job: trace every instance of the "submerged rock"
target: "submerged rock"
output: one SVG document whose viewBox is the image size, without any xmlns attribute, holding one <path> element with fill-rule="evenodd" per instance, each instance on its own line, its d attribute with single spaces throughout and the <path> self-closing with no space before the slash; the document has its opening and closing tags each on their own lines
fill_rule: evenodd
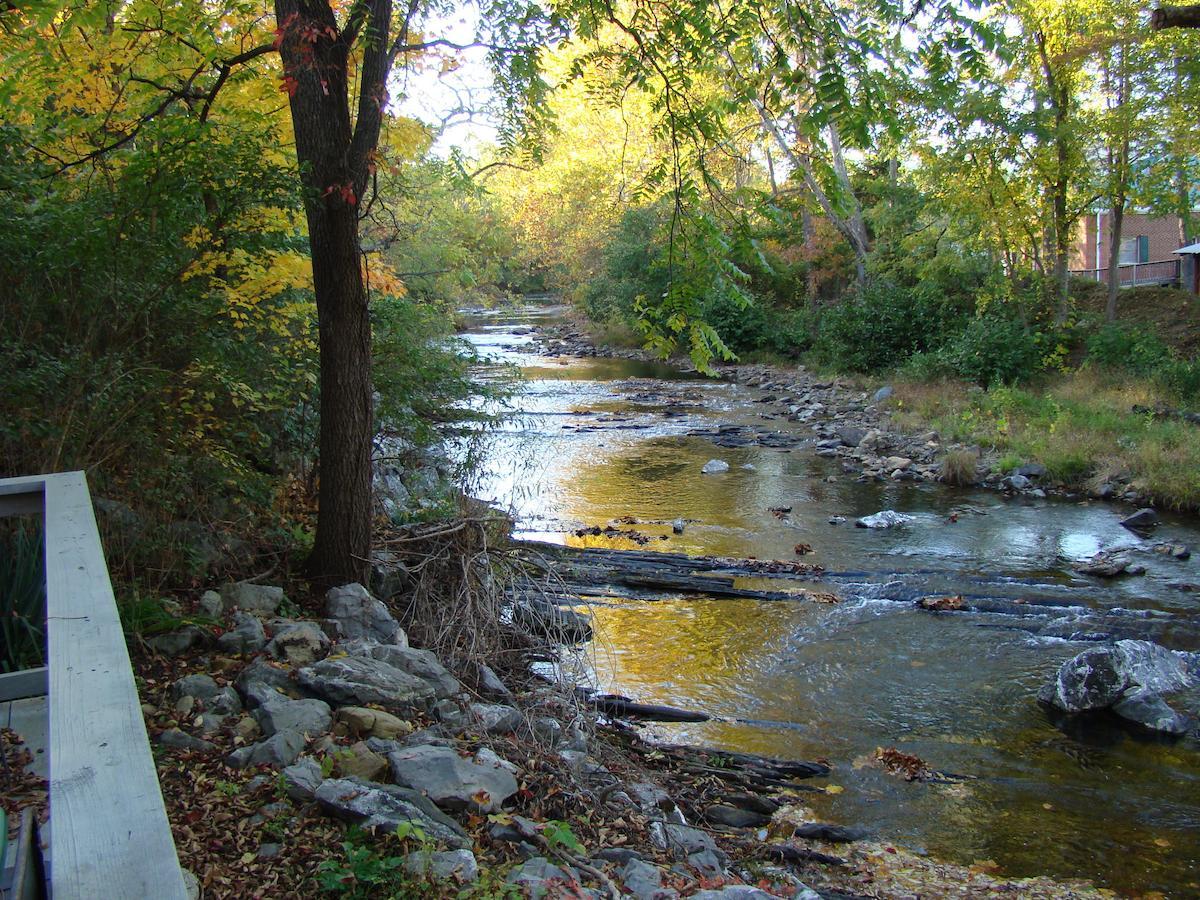
<svg viewBox="0 0 1200 900">
<path fill-rule="evenodd" d="M 1129 529 L 1136 531 L 1146 530 L 1154 527 L 1159 524 L 1159 518 L 1155 510 L 1151 508 L 1144 508 L 1121 520 L 1119 524 Z"/>
<path fill-rule="evenodd" d="M 875 514 L 857 519 L 854 524 L 859 528 L 882 529 L 900 526 L 913 522 L 916 518 L 910 515 L 899 513 L 893 510 L 884 510 Z"/>
<path fill-rule="evenodd" d="M 1038 700 L 1068 713 L 1078 713 L 1110 709 L 1119 716 L 1153 730 L 1174 734 L 1186 732 L 1189 721 L 1166 704 L 1160 696 L 1189 687 L 1196 680 L 1183 656 L 1151 642 L 1142 640 L 1122 640 L 1111 646 L 1091 648 L 1063 663 L 1052 680 L 1039 691 Z"/>
<path fill-rule="evenodd" d="M 731 466 L 725 461 L 717 459 L 712 459 L 705 463 L 701 470 L 701 474 L 715 474 L 728 472 Z"/>
</svg>

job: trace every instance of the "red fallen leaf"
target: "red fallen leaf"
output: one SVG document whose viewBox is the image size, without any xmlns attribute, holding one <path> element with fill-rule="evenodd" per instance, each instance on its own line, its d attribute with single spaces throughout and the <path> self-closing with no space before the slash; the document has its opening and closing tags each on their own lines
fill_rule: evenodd
<svg viewBox="0 0 1200 900">
<path fill-rule="evenodd" d="M 885 851 L 892 854 L 896 854 L 898 852 L 892 847 L 887 847 Z"/>
</svg>

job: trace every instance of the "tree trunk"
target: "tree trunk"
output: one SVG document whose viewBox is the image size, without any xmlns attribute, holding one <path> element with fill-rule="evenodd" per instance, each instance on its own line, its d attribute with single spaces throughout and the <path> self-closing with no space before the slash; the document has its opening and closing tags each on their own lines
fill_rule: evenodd
<svg viewBox="0 0 1200 900">
<path fill-rule="evenodd" d="M 372 439 L 371 328 L 365 287 L 362 276 L 356 209 L 324 209 L 322 205 L 311 205 L 308 218 L 318 310 L 320 361 L 319 511 L 316 538 L 307 569 L 317 578 L 367 583 L 371 540 L 371 457 Z"/>
<path fill-rule="evenodd" d="M 359 203 L 366 180 L 366 157 L 376 144 L 383 101 L 385 34 L 372 34 L 359 69 L 362 80 L 358 122 L 352 128 L 349 101 L 349 42 L 338 33 L 338 23 L 329 3 L 310 0 L 275 0 L 280 46 L 302 181 L 311 252 L 320 347 L 319 504 L 315 545 L 307 565 L 310 573 L 321 580 L 366 583 L 369 569 L 371 534 L 371 455 L 372 441 L 371 332 L 358 229 Z M 370 27 L 389 22 L 390 4 L 381 1 L 370 5 Z"/>
<path fill-rule="evenodd" d="M 1110 243 L 1107 268 L 1108 292 L 1106 307 L 1106 318 L 1108 322 L 1115 322 L 1117 317 L 1117 300 L 1119 285 L 1119 267 L 1120 249 L 1125 201 L 1124 195 L 1120 195 L 1115 200 L 1112 206 L 1109 231 Z M 1099 231 L 1096 238 L 1099 240 Z"/>
</svg>

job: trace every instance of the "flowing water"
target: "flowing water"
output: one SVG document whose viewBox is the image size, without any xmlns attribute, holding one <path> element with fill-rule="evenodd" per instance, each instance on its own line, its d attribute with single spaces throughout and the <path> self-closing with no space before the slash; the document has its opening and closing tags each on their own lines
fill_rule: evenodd
<svg viewBox="0 0 1200 900">
<path fill-rule="evenodd" d="M 1200 896 L 1200 742 L 1151 739 L 1104 719 L 1059 729 L 1035 700 L 1036 691 L 1063 661 L 1091 645 L 1078 638 L 1145 633 L 1175 649 L 1197 650 L 1199 601 L 1171 584 L 1200 581 L 1200 532 L 1192 520 L 1169 520 L 1147 541 L 1119 526 L 1120 508 L 1059 500 L 1006 499 L 994 492 L 894 483 L 863 484 L 808 449 L 720 448 L 686 431 L 719 423 L 759 423 L 755 388 L 682 375 L 668 366 L 622 360 L 541 358 L 533 348 L 527 326 L 554 318 L 553 309 L 477 317 L 466 335 L 487 358 L 521 368 L 526 380 L 517 402 L 522 414 L 491 439 L 483 495 L 515 509 L 522 536 L 580 546 L 626 546 L 601 537 L 574 537 L 573 530 L 629 515 L 661 524 L 633 526 L 655 537 L 647 549 L 791 560 L 798 541 L 815 550 L 802 560 L 826 567 L 820 584 L 843 598 L 837 605 L 717 599 L 632 601 L 594 607 L 593 677 L 601 689 L 745 721 L 655 726 L 663 738 L 801 759 L 826 758 L 840 792 L 804 795 L 804 802 L 826 821 L 868 827 L 877 838 L 962 864 L 992 859 L 1004 874 L 1086 878 L 1123 892 Z M 1049 617 L 926 613 L 899 601 L 931 594 L 1024 599 L 1053 605 Z M 1104 583 L 1072 574 L 1069 562 L 1111 548 L 1131 548 L 1148 574 Z M 908 782 L 869 763 L 878 747 L 892 747 L 921 756 L 933 769 L 963 777 L 948 784 Z M 853 518 L 890 508 L 916 516 L 909 527 L 881 531 L 852 528 Z M 1182 542 L 1199 551 L 1187 562 L 1148 552 L 1159 541 Z M 729 473 L 704 477 L 699 468 L 712 457 L 729 462 Z M 794 508 L 783 521 L 768 511 L 774 505 Z M 671 520 L 685 518 L 685 533 L 672 535 Z"/>
</svg>

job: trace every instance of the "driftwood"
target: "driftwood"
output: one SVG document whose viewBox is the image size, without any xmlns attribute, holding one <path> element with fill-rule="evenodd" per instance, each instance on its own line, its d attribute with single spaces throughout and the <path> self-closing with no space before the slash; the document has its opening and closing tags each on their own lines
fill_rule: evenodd
<svg viewBox="0 0 1200 900">
<path fill-rule="evenodd" d="M 520 554 L 528 566 L 527 577 L 513 585 L 511 593 L 515 600 L 534 595 L 564 603 L 579 602 L 580 598 L 660 599 L 681 594 L 776 601 L 809 599 L 813 594 L 804 590 L 766 590 L 741 586 L 736 581 L 741 578 L 762 578 L 807 581 L 823 573 L 822 567 L 792 561 L 704 556 L 695 557 L 684 554 L 598 548 L 573 548 L 538 542 L 525 542 Z"/>
</svg>

